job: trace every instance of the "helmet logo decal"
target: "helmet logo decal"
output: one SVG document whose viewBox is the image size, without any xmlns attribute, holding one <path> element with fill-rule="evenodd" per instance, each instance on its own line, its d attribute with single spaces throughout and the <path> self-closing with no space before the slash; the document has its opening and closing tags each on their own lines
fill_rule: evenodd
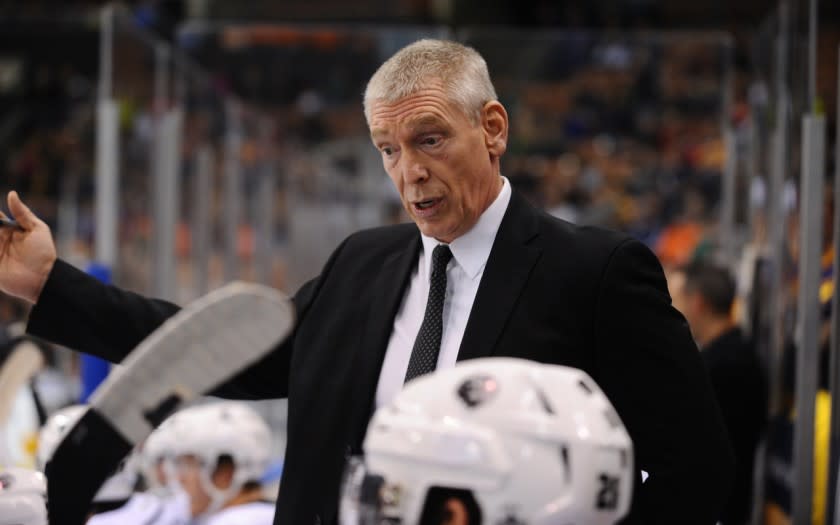
<svg viewBox="0 0 840 525">
<path fill-rule="evenodd" d="M 498 390 L 498 383 L 494 378 L 486 375 L 478 375 L 467 379 L 458 388 L 457 393 L 460 398 L 468 407 L 473 408 L 484 403 L 493 397 Z"/>
<path fill-rule="evenodd" d="M 539 388 L 535 388 L 536 393 L 542 407 L 545 412 L 549 414 L 554 415 L 555 413 L 544 392 Z"/>
</svg>

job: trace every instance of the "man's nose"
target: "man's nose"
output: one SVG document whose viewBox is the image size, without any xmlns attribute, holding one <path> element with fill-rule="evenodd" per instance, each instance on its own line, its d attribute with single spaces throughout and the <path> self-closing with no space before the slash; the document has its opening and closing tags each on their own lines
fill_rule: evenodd
<svg viewBox="0 0 840 525">
<path fill-rule="evenodd" d="M 429 178 L 429 173 L 426 166 L 419 157 L 417 153 L 405 149 L 403 153 L 401 160 L 404 183 L 417 183 L 422 182 Z"/>
</svg>

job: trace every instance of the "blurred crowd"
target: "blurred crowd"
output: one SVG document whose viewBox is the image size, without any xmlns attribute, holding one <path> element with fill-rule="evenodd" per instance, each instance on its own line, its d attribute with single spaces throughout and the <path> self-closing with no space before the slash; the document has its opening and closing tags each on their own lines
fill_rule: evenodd
<svg viewBox="0 0 840 525">
<path fill-rule="evenodd" d="M 511 54 L 511 43 L 521 37 L 476 33 L 466 39 L 486 56 L 500 96 L 512 115 L 511 146 L 503 161 L 502 172 L 537 205 L 568 221 L 625 230 L 652 247 L 665 265 L 679 265 L 714 249 L 725 155 L 723 128 L 733 119 L 746 122 L 745 105 L 728 106 L 722 93 L 731 65 L 725 61 L 727 42 L 712 38 L 610 38 L 599 35 L 553 35 L 528 41 L 518 61 Z M 278 169 L 274 241 L 285 244 L 294 218 L 289 199 L 334 205 L 340 201 L 364 219 L 314 225 L 312 229 L 341 230 L 325 239 L 324 253 L 352 229 L 406 219 L 367 142 L 358 94 L 389 45 L 386 35 L 316 28 L 270 32 L 232 29 L 182 37 L 183 48 L 211 67 L 211 74 L 187 87 L 183 136 L 180 146 L 184 170 L 181 221 L 177 237 L 179 256 L 187 261 L 190 248 L 190 174 L 198 147 L 209 144 L 215 151 L 213 189 L 214 245 L 221 246 L 223 176 L 226 135 L 233 126 L 225 100 L 236 92 L 271 120 L 270 154 L 254 112 L 239 119 L 242 141 L 239 153 L 245 198 L 239 254 L 246 262 L 254 256 L 254 203 L 259 160 L 271 157 Z M 66 256 L 82 262 L 92 255 L 95 118 L 95 78 L 86 77 L 66 63 L 51 67 L 26 66 L 18 93 L 28 120 L 2 148 L 8 187 L 17 188 L 56 232 Z M 116 37 L 114 92 L 119 107 L 121 191 L 121 276 L 136 288 L 148 289 L 153 200 L 151 173 L 157 116 L 173 99 L 155 100 L 153 52 L 125 31 Z M 275 284 L 292 287 L 300 281 L 284 279 L 281 270 Z M 403 40 L 421 36 L 406 31 Z"/>
<path fill-rule="evenodd" d="M 749 117 L 744 99 L 734 105 L 724 96 L 730 79 L 738 77 L 737 93 L 746 94 L 745 74 L 727 61 L 729 41 L 713 35 L 615 37 L 597 33 L 541 33 L 529 36 L 519 31 L 466 31 L 465 42 L 477 48 L 487 60 L 500 98 L 511 114 L 511 141 L 501 169 L 515 187 L 555 216 L 578 223 L 602 226 L 629 232 L 655 249 L 665 265 L 680 265 L 712 248 L 721 197 L 721 179 L 726 157 L 723 131 L 732 124 L 745 127 Z M 370 31 L 354 33 L 340 28 L 250 28 L 246 26 L 211 32 L 187 32 L 181 35 L 183 45 L 223 74 L 234 90 L 259 103 L 281 121 L 279 141 L 287 148 L 291 142 L 315 152 L 326 152 L 330 144 L 352 135 L 364 139 L 367 130 L 360 114 L 357 92 L 396 39 L 391 33 Z M 401 221 L 398 204 L 390 200 L 388 218 Z M 329 179 L 326 194 L 339 182 Z"/>
</svg>

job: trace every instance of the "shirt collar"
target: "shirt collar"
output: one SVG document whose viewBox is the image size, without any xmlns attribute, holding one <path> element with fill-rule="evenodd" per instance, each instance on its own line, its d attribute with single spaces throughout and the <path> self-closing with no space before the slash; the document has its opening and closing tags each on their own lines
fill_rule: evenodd
<svg viewBox="0 0 840 525">
<path fill-rule="evenodd" d="M 454 240 L 449 244 L 454 259 L 464 270 L 470 279 L 475 279 L 486 264 L 497 233 L 509 203 L 511 195 L 511 189 L 509 181 L 503 176 L 503 186 L 499 194 L 490 206 L 484 211 L 475 225 L 467 232 Z M 423 246 L 423 258 L 427 276 L 430 272 L 432 253 L 433 249 L 441 242 L 431 237 L 421 234 Z"/>
</svg>

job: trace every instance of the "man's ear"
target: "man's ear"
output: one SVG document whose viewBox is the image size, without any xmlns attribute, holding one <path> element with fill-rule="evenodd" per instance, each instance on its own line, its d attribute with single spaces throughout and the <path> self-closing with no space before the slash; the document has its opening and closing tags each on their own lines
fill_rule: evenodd
<svg viewBox="0 0 840 525">
<path fill-rule="evenodd" d="M 507 112 L 502 104 L 497 101 L 489 101 L 483 107 L 481 113 L 481 124 L 484 134 L 486 147 L 490 155 L 497 158 L 502 156 L 506 150 L 508 135 L 509 124 Z"/>
<path fill-rule="evenodd" d="M 447 518 L 443 525 L 467 525 L 469 522 L 468 512 L 463 502 L 456 498 L 450 498 L 444 503 L 445 507 Z"/>
</svg>

